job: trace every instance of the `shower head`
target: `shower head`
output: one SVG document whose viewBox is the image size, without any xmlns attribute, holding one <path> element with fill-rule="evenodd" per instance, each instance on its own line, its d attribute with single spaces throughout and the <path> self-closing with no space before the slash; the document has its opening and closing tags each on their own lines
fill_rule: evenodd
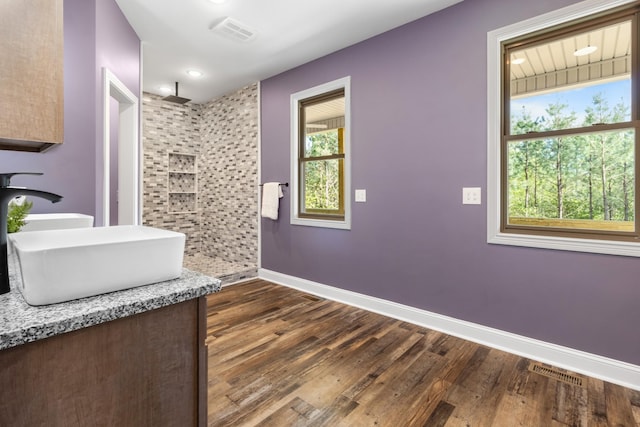
<svg viewBox="0 0 640 427">
<path fill-rule="evenodd" d="M 175 82 L 175 87 L 176 87 L 175 91 L 175 95 L 169 95 L 163 98 L 164 101 L 166 101 L 180 104 L 184 104 L 192 100 L 186 98 L 180 97 L 178 95 L 178 82 Z"/>
</svg>

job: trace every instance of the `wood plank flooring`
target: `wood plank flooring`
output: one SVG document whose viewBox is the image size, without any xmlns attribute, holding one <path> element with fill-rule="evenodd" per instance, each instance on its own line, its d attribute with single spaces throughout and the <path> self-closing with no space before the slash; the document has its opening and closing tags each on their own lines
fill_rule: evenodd
<svg viewBox="0 0 640 427">
<path fill-rule="evenodd" d="M 385 427 L 414 426 L 442 427 L 525 426 L 529 427 L 596 426 L 640 426 L 640 392 L 585 377 L 581 387 L 529 371 L 529 360 L 427 329 L 260 280 L 254 280 L 224 288 L 208 298 L 208 363 L 209 377 L 208 414 L 209 426 L 380 426 Z"/>
</svg>

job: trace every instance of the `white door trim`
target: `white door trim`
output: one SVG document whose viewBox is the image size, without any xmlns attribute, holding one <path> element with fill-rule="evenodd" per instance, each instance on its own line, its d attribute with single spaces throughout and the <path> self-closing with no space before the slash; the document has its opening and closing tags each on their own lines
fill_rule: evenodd
<svg viewBox="0 0 640 427">
<path fill-rule="evenodd" d="M 110 101 L 112 97 L 119 102 L 118 163 L 118 223 L 122 225 L 136 225 L 141 224 L 140 198 L 139 123 L 139 99 L 107 68 L 103 66 L 103 225 L 108 227 L 110 214 L 110 186 L 109 182 L 110 162 Z"/>
</svg>

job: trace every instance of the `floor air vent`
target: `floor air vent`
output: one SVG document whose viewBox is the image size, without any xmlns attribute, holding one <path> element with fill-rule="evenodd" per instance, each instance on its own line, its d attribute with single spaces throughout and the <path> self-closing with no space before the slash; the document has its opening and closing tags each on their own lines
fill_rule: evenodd
<svg viewBox="0 0 640 427">
<path fill-rule="evenodd" d="M 529 371 L 572 385 L 584 387 L 582 377 L 564 372 L 556 368 L 547 366 L 537 362 L 531 362 L 529 366 Z"/>
</svg>

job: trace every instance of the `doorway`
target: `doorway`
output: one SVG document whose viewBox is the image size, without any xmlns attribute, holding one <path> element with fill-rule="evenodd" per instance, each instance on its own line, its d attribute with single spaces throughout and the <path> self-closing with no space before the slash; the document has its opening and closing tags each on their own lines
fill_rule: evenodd
<svg viewBox="0 0 640 427">
<path fill-rule="evenodd" d="M 141 224 L 139 148 L 138 140 L 139 100 L 109 69 L 103 67 L 103 201 L 103 225 L 136 225 Z M 113 168 L 114 175 L 117 169 L 117 180 L 111 178 Z M 112 210 L 117 213 L 117 218 L 112 218 Z M 113 188 L 112 181 L 117 183 L 117 187 Z M 117 202 L 117 211 L 112 205 Z M 111 134 L 117 130 L 117 136 Z"/>
</svg>

